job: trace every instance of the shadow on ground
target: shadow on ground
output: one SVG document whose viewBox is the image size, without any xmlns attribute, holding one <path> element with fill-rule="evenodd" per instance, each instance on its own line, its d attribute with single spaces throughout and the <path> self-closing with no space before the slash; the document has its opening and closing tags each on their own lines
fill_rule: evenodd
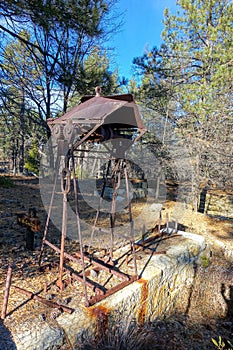
<svg viewBox="0 0 233 350">
<path fill-rule="evenodd" d="M 0 320 L 0 349 L 3 350 L 17 350 L 17 349 L 11 334 L 9 330 L 4 326 L 4 324 L 3 320 Z"/>
</svg>

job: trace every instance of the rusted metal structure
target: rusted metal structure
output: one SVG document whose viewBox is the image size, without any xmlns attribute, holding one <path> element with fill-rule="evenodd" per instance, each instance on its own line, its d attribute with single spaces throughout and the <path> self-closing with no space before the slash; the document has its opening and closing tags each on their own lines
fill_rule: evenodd
<svg viewBox="0 0 233 350">
<path fill-rule="evenodd" d="M 110 139 L 119 138 L 125 138 L 132 139 L 135 132 L 139 133 L 134 141 L 138 140 L 146 131 L 146 129 L 142 122 L 138 108 L 131 94 L 108 96 L 103 97 L 100 95 L 101 89 L 97 87 L 95 96 L 86 96 L 81 99 L 81 103 L 73 108 L 61 117 L 56 119 L 49 119 L 48 123 L 52 131 L 53 136 L 58 140 L 63 140 L 63 144 L 67 145 L 75 137 L 74 134 L 78 135 L 78 140 L 73 143 L 73 149 L 76 150 L 78 146 L 86 142 L 102 142 Z"/>
<path fill-rule="evenodd" d="M 101 89 L 97 87 L 95 96 L 86 96 L 82 98 L 80 103 L 62 116 L 48 121 L 49 126 L 53 137 L 57 142 L 56 174 L 47 217 L 39 261 L 40 266 L 45 244 L 57 252 L 60 257 L 58 285 L 62 290 L 64 288 L 63 275 L 64 271 L 68 271 L 72 279 L 82 281 L 85 295 L 86 306 L 89 306 L 131 283 L 138 278 L 137 266 L 135 253 L 134 230 L 130 196 L 129 183 L 125 155 L 125 150 L 142 137 L 146 130 L 141 119 L 138 108 L 131 94 L 101 97 Z M 99 204 L 96 213 L 88 251 L 84 251 L 80 220 L 78 190 L 79 180 L 76 175 L 76 159 L 82 156 L 82 145 L 98 143 L 104 144 L 108 140 L 106 147 L 109 157 L 100 193 Z M 128 218 L 130 225 L 130 243 L 134 264 L 134 275 L 129 275 L 120 271 L 113 259 L 114 245 L 114 232 L 116 216 L 115 217 L 117 195 L 122 177 L 124 179 L 128 213 Z M 109 215 L 110 223 L 109 233 L 111 245 L 107 262 L 92 255 L 90 249 L 97 225 L 108 178 L 110 178 L 113 190 L 111 208 Z M 63 199 L 61 242 L 60 248 L 48 241 L 47 236 L 48 228 L 53 204 L 56 182 L 60 175 L 61 181 L 61 188 Z M 67 198 L 72 184 L 75 200 L 75 211 L 80 250 L 73 256 L 65 252 L 65 241 L 67 233 Z M 86 262 L 97 268 L 102 269 L 119 278 L 121 282 L 113 288 L 107 290 L 104 286 L 98 285 L 90 280 L 86 274 Z M 81 262 L 82 272 L 78 273 L 64 263 L 64 259 L 79 263 Z M 95 296 L 88 297 L 87 287 L 96 292 Z M 65 158 L 63 170 L 60 169 L 60 157 Z"/>
<path fill-rule="evenodd" d="M 40 231 L 40 227 L 41 223 L 38 217 L 37 218 L 37 213 L 35 208 L 30 208 L 28 212 L 28 214 L 24 213 L 17 213 L 17 223 L 22 226 L 27 227 L 26 242 L 26 249 L 29 250 L 33 250 L 34 248 L 34 235 L 35 233 Z"/>
</svg>

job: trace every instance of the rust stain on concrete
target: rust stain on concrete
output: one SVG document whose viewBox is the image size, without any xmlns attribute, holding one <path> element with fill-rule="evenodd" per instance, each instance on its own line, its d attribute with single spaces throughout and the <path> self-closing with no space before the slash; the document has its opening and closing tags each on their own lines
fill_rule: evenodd
<svg viewBox="0 0 233 350">
<path fill-rule="evenodd" d="M 109 312 L 108 308 L 105 307 L 100 305 L 89 309 L 88 311 L 89 311 L 90 316 L 96 318 L 96 336 L 97 340 L 103 339 L 107 334 L 108 330 L 108 312 Z"/>
<path fill-rule="evenodd" d="M 138 323 L 141 325 L 143 325 L 145 322 L 147 310 L 148 294 L 148 281 L 143 279 L 139 279 L 141 280 L 138 280 L 138 283 L 142 284 L 141 296 L 140 301 L 140 306 L 138 314 Z"/>
</svg>

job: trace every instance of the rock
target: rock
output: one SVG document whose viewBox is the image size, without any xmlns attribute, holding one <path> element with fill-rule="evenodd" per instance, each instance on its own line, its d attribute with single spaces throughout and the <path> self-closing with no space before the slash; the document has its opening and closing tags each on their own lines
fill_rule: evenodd
<svg viewBox="0 0 233 350">
<path fill-rule="evenodd" d="M 50 314 L 50 319 L 53 320 L 55 319 L 62 314 L 62 311 L 59 309 L 53 309 Z"/>
<path fill-rule="evenodd" d="M 92 269 L 88 270 L 90 271 L 90 277 L 94 278 L 94 279 L 98 278 L 98 272 L 96 270 Z"/>
</svg>

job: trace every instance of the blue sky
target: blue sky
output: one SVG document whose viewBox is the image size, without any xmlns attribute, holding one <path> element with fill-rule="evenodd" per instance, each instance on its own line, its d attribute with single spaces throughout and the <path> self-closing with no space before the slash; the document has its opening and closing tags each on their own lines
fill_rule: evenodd
<svg viewBox="0 0 233 350">
<path fill-rule="evenodd" d="M 161 43 L 161 34 L 163 27 L 162 23 L 164 10 L 166 7 L 170 9 L 170 11 L 174 13 L 176 9 L 176 0 L 119 0 L 117 7 L 119 12 L 124 14 L 124 23 L 120 31 L 110 42 L 111 47 L 115 47 L 115 63 L 119 70 L 119 77 L 124 76 L 129 79 L 132 75 L 131 66 L 134 57 L 142 56 L 144 52 L 148 47 L 151 48 L 155 46 L 159 47 Z"/>
</svg>

